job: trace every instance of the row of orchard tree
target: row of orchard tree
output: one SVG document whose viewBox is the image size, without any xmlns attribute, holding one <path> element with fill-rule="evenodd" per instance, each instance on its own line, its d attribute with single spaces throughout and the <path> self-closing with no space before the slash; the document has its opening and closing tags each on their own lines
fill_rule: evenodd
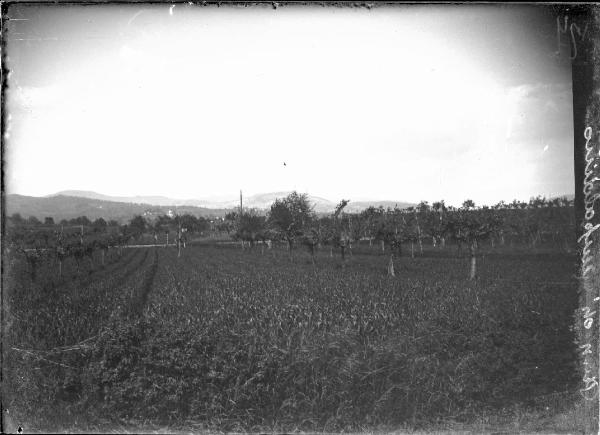
<svg viewBox="0 0 600 435">
<path fill-rule="evenodd" d="M 115 221 L 106 222 L 102 217 L 92 222 L 84 216 L 69 220 L 64 220 L 56 224 L 52 218 L 45 218 L 43 222 L 33 218 L 24 219 L 18 213 L 6 218 L 5 245 L 7 249 L 23 254 L 29 265 L 32 279 L 35 279 L 39 264 L 46 260 L 56 263 L 59 276 L 63 275 L 63 262 L 73 258 L 78 272 L 83 261 L 88 261 L 92 270 L 95 265 L 94 256 L 99 265 L 104 266 L 109 253 L 114 252 L 121 258 L 123 248 L 132 243 L 139 243 L 144 236 L 149 236 L 151 242 L 169 245 L 169 234 L 172 234 L 171 244 L 175 244 L 180 248 L 186 244 L 188 234 L 200 233 L 209 227 L 209 220 L 189 215 L 159 216 L 153 220 L 148 220 L 141 216 L 136 216 L 127 223 L 122 225 Z"/>
<path fill-rule="evenodd" d="M 467 200 L 459 207 L 448 206 L 442 201 L 432 203 L 422 202 L 410 208 L 369 208 L 359 213 L 344 212 L 349 200 L 342 200 L 331 214 L 316 214 L 307 196 L 293 191 L 289 196 L 275 200 L 266 214 L 250 209 L 232 212 L 216 223 L 190 215 L 160 216 L 152 220 L 137 215 L 125 225 L 99 219 L 93 222 L 84 217 L 55 224 L 51 217 L 43 222 L 13 215 L 7 219 L 8 226 L 7 237 L 9 245 L 20 247 L 35 274 L 36 264 L 44 257 L 52 257 L 57 261 L 60 274 L 64 259 L 74 258 L 78 269 L 81 261 L 88 258 L 92 265 L 94 253 L 99 252 L 102 266 L 109 250 L 114 247 L 121 256 L 122 248 L 145 237 L 155 244 L 177 244 L 180 253 L 190 235 L 208 232 L 225 232 L 251 249 L 259 242 L 263 251 L 274 242 L 285 242 L 291 259 L 294 247 L 305 246 L 315 259 L 315 252 L 326 247 L 331 256 L 338 249 L 344 262 L 359 241 L 368 241 L 369 245 L 379 244 L 381 253 L 390 255 L 389 270 L 393 275 L 393 259 L 409 250 L 412 257 L 417 252 L 423 253 L 424 244 L 443 250 L 448 242 L 455 245 L 459 253 L 464 246 L 470 252 L 472 265 L 471 275 L 475 275 L 477 248 L 486 240 L 493 248 L 497 245 L 526 245 L 534 248 L 546 242 L 567 250 L 573 246 L 575 228 L 572 202 L 563 198 L 549 201 L 539 197 L 526 202 L 499 203 L 491 207 L 476 207 L 473 201 Z"/>
<path fill-rule="evenodd" d="M 414 257 L 416 250 L 422 253 L 424 244 L 443 249 L 448 242 L 454 244 L 460 252 L 463 247 L 470 253 L 472 266 L 471 275 L 476 275 L 476 252 L 481 242 L 488 241 L 492 247 L 499 245 L 524 245 L 535 248 L 543 243 L 550 243 L 567 251 L 573 244 L 575 229 L 572 201 L 565 198 L 549 200 L 539 197 L 526 202 L 500 203 L 494 206 L 477 207 L 473 201 L 467 200 L 459 207 L 448 206 L 442 201 L 432 203 L 422 202 L 414 207 L 402 208 L 369 208 L 359 213 L 347 213 L 343 211 L 350 201 L 342 200 L 330 215 L 316 215 L 307 195 L 292 192 L 288 197 L 275 200 L 266 216 L 255 210 L 242 210 L 228 214 L 225 219 L 225 225 L 234 238 L 251 247 L 258 243 L 269 246 L 272 241 L 284 241 L 287 245 L 291 258 L 294 247 L 298 245 L 306 246 L 314 259 L 315 251 L 327 246 L 331 256 L 334 249 L 340 251 L 343 260 L 352 252 L 353 246 L 361 241 L 366 241 L 370 244 L 379 243 L 381 252 L 390 254 L 390 274 L 393 274 L 393 257 L 403 255 L 403 249 L 410 247 L 410 254 Z"/>
</svg>

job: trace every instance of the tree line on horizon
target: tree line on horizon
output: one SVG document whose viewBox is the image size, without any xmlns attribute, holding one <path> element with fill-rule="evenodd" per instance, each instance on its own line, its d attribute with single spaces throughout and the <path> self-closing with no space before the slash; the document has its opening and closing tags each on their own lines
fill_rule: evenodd
<svg viewBox="0 0 600 435">
<path fill-rule="evenodd" d="M 91 257 L 95 250 L 107 251 L 112 247 L 121 248 L 147 235 L 158 244 L 159 238 L 169 244 L 169 234 L 175 232 L 175 238 L 171 240 L 180 247 L 185 245 L 189 237 L 211 235 L 223 236 L 233 241 L 239 241 L 242 247 L 252 249 L 259 243 L 263 253 L 275 243 L 285 243 L 291 261 L 294 250 L 299 246 L 307 249 L 314 264 L 316 252 L 327 247 L 331 256 L 338 250 L 344 263 L 356 244 L 366 240 L 371 245 L 379 242 L 381 254 L 389 254 L 388 274 L 394 275 L 394 259 L 401 256 L 409 245 L 412 258 L 416 251 L 422 254 L 424 241 L 435 247 L 444 248 L 449 239 L 460 251 L 463 246 L 467 248 L 471 258 L 471 277 L 476 276 L 476 257 L 479 244 L 486 240 L 493 246 L 517 243 L 533 248 L 550 239 L 557 246 L 568 251 L 575 236 L 573 201 L 565 197 L 548 200 L 541 196 L 525 201 L 500 202 L 493 206 L 478 206 L 471 200 L 465 200 L 460 207 L 447 206 L 443 200 L 430 203 L 423 201 L 414 207 L 400 208 L 370 207 L 358 213 L 348 213 L 344 211 L 350 200 L 342 200 L 331 214 L 317 214 L 307 194 L 300 194 L 294 191 L 285 197 L 276 199 L 266 213 L 256 209 L 240 209 L 228 213 L 224 218 L 208 219 L 187 214 L 170 216 L 162 215 L 149 220 L 138 214 L 124 225 L 98 218 L 92 222 L 84 216 L 55 223 L 52 218 L 45 218 L 44 223 L 34 217 L 24 218 L 16 213 L 8 218 L 9 242 L 21 247 L 32 263 L 42 257 L 41 250 L 52 251 L 60 258 L 71 256 L 79 259 L 86 256 Z"/>
</svg>

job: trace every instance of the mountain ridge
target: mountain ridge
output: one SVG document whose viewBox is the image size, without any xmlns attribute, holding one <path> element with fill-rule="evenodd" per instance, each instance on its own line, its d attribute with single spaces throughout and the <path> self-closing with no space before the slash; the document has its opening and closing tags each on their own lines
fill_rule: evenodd
<svg viewBox="0 0 600 435">
<path fill-rule="evenodd" d="M 91 191 L 75 190 L 66 190 L 45 197 L 52 197 L 60 195 L 102 200 L 116 202 L 139 204 L 147 204 L 155 206 L 192 206 L 210 209 L 234 209 L 239 207 L 239 198 L 224 200 L 219 200 L 206 198 L 190 199 L 179 199 L 162 196 L 110 196 Z M 241 198 L 244 207 L 266 210 L 278 198 L 284 198 L 292 191 L 278 191 L 251 195 Z M 351 201 L 345 209 L 350 212 L 359 212 L 371 206 L 393 207 L 397 205 L 401 208 L 417 205 L 406 201 L 379 200 L 364 200 L 360 201 Z M 322 197 L 308 194 L 309 200 L 313 203 L 315 212 L 326 213 L 333 211 L 338 203 Z"/>
<path fill-rule="evenodd" d="M 171 212 L 184 214 L 188 213 L 198 217 L 224 217 L 226 213 L 239 208 L 239 199 L 233 200 L 200 199 L 190 200 L 179 200 L 163 196 L 110 196 L 91 191 L 69 190 L 46 196 L 38 197 L 15 194 L 4 194 L 6 216 L 17 213 L 26 218 L 32 216 L 42 219 L 52 217 L 57 222 L 61 220 L 85 216 L 92 220 L 102 217 L 106 220 L 112 219 L 125 223 L 136 215 L 140 215 L 150 218 Z M 266 211 L 275 200 L 286 196 L 291 192 L 281 191 L 251 195 L 243 198 L 243 207 Z M 351 201 L 343 210 L 353 213 L 360 212 L 368 207 L 403 208 L 417 205 L 409 202 L 384 200 Z M 322 197 L 307 195 L 314 206 L 314 211 L 320 214 L 332 213 L 338 203 Z M 566 197 L 572 199 L 574 195 L 566 194 L 551 197 Z"/>
<path fill-rule="evenodd" d="M 125 223 L 136 215 L 140 215 L 151 218 L 161 214 L 166 214 L 170 211 L 180 213 L 189 213 L 196 216 L 211 217 L 223 217 L 226 213 L 239 208 L 239 199 L 233 200 L 196 199 L 181 200 L 162 196 L 115 196 L 105 195 L 97 192 L 80 190 L 66 190 L 49 195 L 38 197 L 15 194 L 6 194 L 4 198 L 7 216 L 18 213 L 24 217 L 34 216 L 40 219 L 51 217 L 56 221 L 84 216 L 92 220 L 102 217 L 105 221 L 112 219 Z M 285 191 L 254 194 L 243 198 L 243 207 L 267 211 L 276 198 L 283 198 L 291 192 Z M 357 201 L 349 203 L 345 210 L 349 212 L 359 212 L 370 206 L 398 207 L 407 207 L 415 204 L 398 201 Z M 338 203 L 318 196 L 309 196 L 309 200 L 314 204 L 314 211 L 321 214 L 331 213 Z"/>
<path fill-rule="evenodd" d="M 165 214 L 176 210 L 183 214 L 188 213 L 198 217 L 222 217 L 229 211 L 225 209 L 212 209 L 190 206 L 159 206 L 141 203 L 130 203 L 63 195 L 55 195 L 44 197 L 35 197 L 16 194 L 7 194 L 4 198 L 6 215 L 11 215 L 17 213 L 26 218 L 32 216 L 42 219 L 52 217 L 56 223 L 64 219 L 68 220 L 85 215 L 91 220 L 102 218 L 106 220 L 115 220 L 121 223 L 125 223 L 135 216 L 140 215 L 150 218 Z"/>
</svg>

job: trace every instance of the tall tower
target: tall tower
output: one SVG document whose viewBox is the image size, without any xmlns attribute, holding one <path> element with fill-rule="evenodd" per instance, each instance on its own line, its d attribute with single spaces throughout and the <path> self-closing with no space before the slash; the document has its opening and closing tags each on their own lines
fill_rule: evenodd
<svg viewBox="0 0 600 435">
<path fill-rule="evenodd" d="M 240 190 L 240 216 L 242 215 L 243 209 L 242 194 L 242 190 Z"/>
</svg>

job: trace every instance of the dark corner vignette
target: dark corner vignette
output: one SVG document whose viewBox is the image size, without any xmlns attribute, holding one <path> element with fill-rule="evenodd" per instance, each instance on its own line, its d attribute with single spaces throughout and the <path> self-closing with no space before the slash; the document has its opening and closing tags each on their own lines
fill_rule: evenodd
<svg viewBox="0 0 600 435">
<path fill-rule="evenodd" d="M 6 232 L 5 225 L 5 213 L 6 209 L 5 198 L 6 159 L 5 155 L 6 109 L 5 89 L 6 91 L 8 70 L 5 63 L 6 53 L 6 41 L 5 22 L 9 5 L 3 1 L 0 5 L 0 103 L 0 205 L 0 311 L 0 417 L 0 431 L 7 432 L 10 430 L 14 430 L 10 425 L 7 414 L 6 405 L 5 391 L 2 387 L 4 383 L 4 341 L 5 319 L 4 294 L 5 292 L 4 286 L 5 253 L 5 236 Z"/>
</svg>

